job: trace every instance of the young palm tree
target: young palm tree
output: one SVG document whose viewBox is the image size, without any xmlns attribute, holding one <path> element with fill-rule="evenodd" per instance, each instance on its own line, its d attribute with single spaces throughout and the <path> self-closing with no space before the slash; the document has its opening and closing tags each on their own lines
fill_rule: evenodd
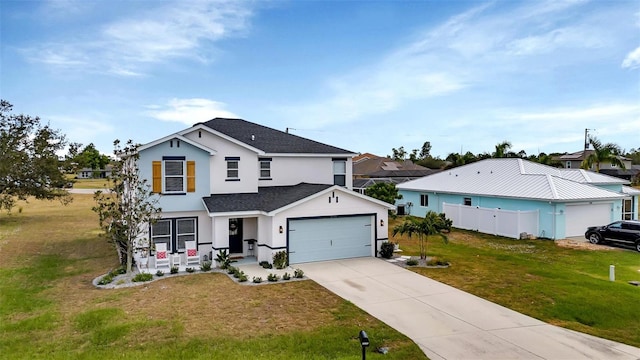
<svg viewBox="0 0 640 360">
<path fill-rule="evenodd" d="M 419 240 L 420 258 L 422 259 L 426 259 L 427 245 L 428 236 L 439 235 L 446 244 L 449 241 L 446 235 L 442 234 L 442 231 L 451 227 L 446 223 L 446 219 L 435 212 L 429 211 L 424 218 L 416 218 L 412 217 L 407 219 L 401 224 L 394 227 L 393 232 L 393 237 L 397 234 L 403 235 L 407 234 L 409 238 L 416 234 Z"/>
<path fill-rule="evenodd" d="M 618 166 L 622 169 L 625 169 L 624 163 L 618 158 L 618 154 L 621 152 L 618 145 L 611 143 L 603 144 L 601 141 L 594 137 L 589 137 L 589 141 L 594 151 L 588 155 L 583 161 L 581 165 L 582 169 L 590 169 L 595 164 L 596 168 L 596 172 L 600 172 L 600 163 L 610 163 Z"/>
</svg>

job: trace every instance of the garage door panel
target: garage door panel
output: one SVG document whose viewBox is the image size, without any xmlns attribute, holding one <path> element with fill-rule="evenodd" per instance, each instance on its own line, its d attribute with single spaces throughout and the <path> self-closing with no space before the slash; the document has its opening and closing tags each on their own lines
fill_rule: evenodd
<svg viewBox="0 0 640 360">
<path fill-rule="evenodd" d="M 372 239 L 371 216 L 358 216 L 354 217 L 325 218 L 290 220 L 289 225 L 289 242 L 290 262 L 294 263 L 349 258 L 353 257 L 370 256 Z"/>
<path fill-rule="evenodd" d="M 588 226 L 596 226 L 605 225 L 611 222 L 611 204 L 607 203 L 602 204 L 567 205 L 565 212 L 565 237 L 583 236 Z"/>
</svg>

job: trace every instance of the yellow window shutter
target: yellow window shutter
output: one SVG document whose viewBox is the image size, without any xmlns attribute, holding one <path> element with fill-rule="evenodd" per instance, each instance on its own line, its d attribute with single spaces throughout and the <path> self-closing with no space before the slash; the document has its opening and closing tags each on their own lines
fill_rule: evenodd
<svg viewBox="0 0 640 360">
<path fill-rule="evenodd" d="M 162 165 L 161 161 L 153 161 L 152 164 L 152 178 L 153 176 L 152 191 L 155 193 L 161 193 L 162 191 Z"/>
<path fill-rule="evenodd" d="M 195 192 L 195 161 L 187 161 L 187 192 Z"/>
</svg>

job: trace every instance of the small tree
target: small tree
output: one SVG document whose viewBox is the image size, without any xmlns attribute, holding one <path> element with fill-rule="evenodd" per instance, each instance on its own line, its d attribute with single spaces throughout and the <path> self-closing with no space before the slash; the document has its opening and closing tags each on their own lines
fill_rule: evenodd
<svg viewBox="0 0 640 360">
<path fill-rule="evenodd" d="M 109 192 L 97 191 L 94 198 L 98 204 L 92 210 L 98 213 L 100 226 L 105 232 L 109 240 L 115 247 L 120 263 L 125 266 L 129 273 L 132 269 L 134 248 L 140 245 L 149 249 L 152 244 L 148 236 L 149 226 L 158 220 L 161 209 L 157 207 L 158 197 L 151 193 L 151 188 L 147 180 L 140 177 L 137 161 L 139 157 L 136 146 L 129 140 L 124 148 L 120 148 L 120 140 L 115 140 L 114 145 L 115 160 L 111 177 L 112 186 Z"/>
<path fill-rule="evenodd" d="M 589 142 L 593 148 L 593 152 L 588 155 L 583 161 L 581 165 L 582 169 L 589 169 L 595 164 L 596 168 L 596 172 L 600 172 L 600 163 L 610 163 L 618 166 L 622 169 L 625 169 L 625 166 L 618 156 L 621 152 L 620 148 L 618 145 L 611 143 L 603 144 L 601 141 L 594 137 L 589 137 Z"/>
<path fill-rule="evenodd" d="M 60 200 L 65 204 L 72 200 L 67 191 L 63 189 L 67 182 L 60 168 L 57 152 L 65 147 L 65 138 L 59 131 L 52 129 L 47 125 L 42 126 L 38 117 L 11 114 L 12 105 L 4 100 L 0 100 L 0 208 L 9 211 L 14 207 L 16 199 L 25 200 L 31 195 L 37 199 Z"/>
<path fill-rule="evenodd" d="M 448 237 L 441 232 L 450 229 L 450 224 L 445 217 L 433 211 L 428 211 L 424 218 L 411 217 L 407 219 L 401 224 L 394 227 L 393 232 L 393 237 L 397 234 L 403 235 L 406 234 L 411 238 L 414 234 L 419 238 L 420 259 L 426 259 L 428 237 L 436 235 L 441 237 L 445 244 L 448 243 Z"/>
<path fill-rule="evenodd" d="M 398 191 L 397 187 L 392 183 L 377 183 L 365 189 L 365 195 L 369 196 L 382 201 L 386 202 L 390 204 L 394 204 L 396 199 L 402 199 L 402 195 Z"/>
</svg>

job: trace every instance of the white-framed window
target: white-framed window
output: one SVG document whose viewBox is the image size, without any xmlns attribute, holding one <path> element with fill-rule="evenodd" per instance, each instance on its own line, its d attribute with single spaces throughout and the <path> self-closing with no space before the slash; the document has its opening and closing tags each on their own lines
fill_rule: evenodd
<svg viewBox="0 0 640 360">
<path fill-rule="evenodd" d="M 186 247 L 185 246 L 185 241 L 192 241 L 196 240 L 196 222 L 195 218 L 188 218 L 184 219 L 176 219 L 176 246 L 178 251 L 184 251 Z"/>
<path fill-rule="evenodd" d="M 465 197 L 464 200 L 464 205 L 467 206 L 471 206 L 472 204 L 472 199 L 469 197 Z"/>
<path fill-rule="evenodd" d="M 151 238 L 154 244 L 163 243 L 167 244 L 167 249 L 170 253 L 172 249 L 171 245 L 172 241 L 171 242 L 172 236 L 172 224 L 171 220 L 162 219 L 157 221 L 156 223 L 151 226 Z"/>
<path fill-rule="evenodd" d="M 170 159 L 168 160 L 163 160 L 163 165 L 164 170 L 163 177 L 163 184 L 164 188 L 163 193 L 185 193 L 186 177 L 185 160 Z"/>
<path fill-rule="evenodd" d="M 426 194 L 421 194 L 420 197 L 420 206 L 423 207 L 427 207 L 429 206 L 428 201 L 428 195 Z"/>
<path fill-rule="evenodd" d="M 566 165 L 565 168 L 570 169 L 571 167 L 571 161 L 566 161 Z"/>
<path fill-rule="evenodd" d="M 197 218 L 171 218 L 169 219 L 161 219 L 151 226 L 151 238 L 154 244 L 163 243 L 167 243 L 167 250 L 170 252 L 174 252 L 185 251 L 185 241 L 197 241 Z"/>
<path fill-rule="evenodd" d="M 271 179 L 271 160 L 273 159 L 267 158 L 263 158 L 259 159 L 259 169 L 260 173 L 259 174 L 259 178 L 262 180 L 267 180 Z"/>
<path fill-rule="evenodd" d="M 334 185 L 345 186 L 346 186 L 346 159 L 333 159 L 333 167 L 334 181 Z"/>
<path fill-rule="evenodd" d="M 238 157 L 227 157 L 225 158 L 227 165 L 227 180 L 239 180 L 239 164 L 240 158 Z"/>
</svg>

